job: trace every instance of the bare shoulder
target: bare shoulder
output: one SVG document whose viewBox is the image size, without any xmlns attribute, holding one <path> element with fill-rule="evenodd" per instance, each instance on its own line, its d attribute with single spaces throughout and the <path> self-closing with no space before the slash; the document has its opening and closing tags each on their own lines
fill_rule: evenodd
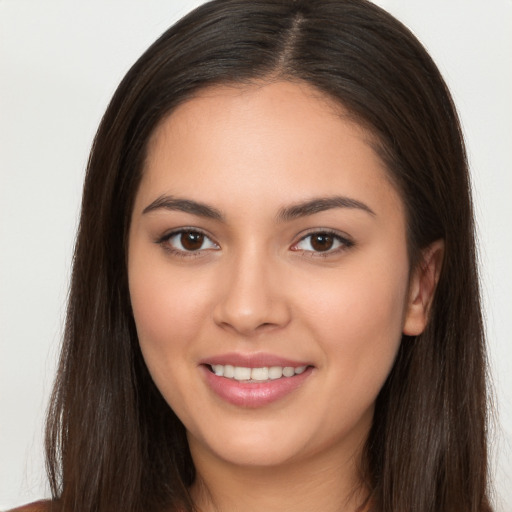
<svg viewBox="0 0 512 512">
<path fill-rule="evenodd" d="M 52 512 L 52 502 L 49 500 L 42 500 L 13 509 L 7 512 Z"/>
</svg>

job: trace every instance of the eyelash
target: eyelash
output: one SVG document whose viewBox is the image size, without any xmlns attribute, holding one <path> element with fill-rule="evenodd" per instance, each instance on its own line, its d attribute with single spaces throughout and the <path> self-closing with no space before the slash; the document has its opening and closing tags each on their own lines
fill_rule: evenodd
<svg viewBox="0 0 512 512">
<path fill-rule="evenodd" d="M 344 251 L 354 246 L 356 244 L 352 240 L 345 236 L 340 235 L 338 232 L 327 229 L 318 230 L 312 231 L 301 237 L 299 241 L 292 246 L 292 250 L 306 254 L 310 257 L 318 257 L 325 258 Z M 339 242 L 339 246 L 332 249 L 330 248 L 324 251 L 318 251 L 301 249 L 297 247 L 300 243 L 316 235 L 317 236 L 328 236 L 333 238 L 335 242 Z"/>
<path fill-rule="evenodd" d="M 215 250 L 219 247 L 217 243 L 212 240 L 206 233 L 196 228 L 180 228 L 164 235 L 155 242 L 162 246 L 166 251 L 175 256 L 187 258 L 188 257 L 197 257 L 203 254 L 207 250 L 211 250 L 212 248 L 192 250 L 181 249 L 177 249 L 170 244 L 170 240 L 174 237 L 185 234 L 189 234 L 200 235 L 204 237 L 204 240 L 208 240 L 212 244 L 216 246 Z"/>
<path fill-rule="evenodd" d="M 293 244 L 290 249 L 296 252 L 300 252 L 311 257 L 320 257 L 324 258 L 343 251 L 347 250 L 355 245 L 353 241 L 346 237 L 341 235 L 337 232 L 327 229 L 318 230 L 312 231 L 301 237 L 299 241 Z M 172 238 L 186 233 L 203 236 L 204 240 L 208 240 L 214 246 L 213 250 L 217 250 L 220 246 L 215 242 L 204 232 L 196 228 L 180 228 L 164 235 L 155 242 L 162 246 L 165 250 L 173 255 L 180 257 L 197 257 L 201 255 L 206 251 L 212 250 L 211 247 L 204 249 L 200 248 L 196 250 L 177 249 L 169 243 Z M 333 249 L 329 248 L 324 251 L 320 251 L 301 249 L 296 246 L 315 235 L 332 237 L 339 245 Z"/>
</svg>

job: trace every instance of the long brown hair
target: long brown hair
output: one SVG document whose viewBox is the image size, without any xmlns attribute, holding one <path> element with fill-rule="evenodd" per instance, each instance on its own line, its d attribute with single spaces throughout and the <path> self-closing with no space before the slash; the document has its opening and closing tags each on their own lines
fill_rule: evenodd
<svg viewBox="0 0 512 512">
<path fill-rule="evenodd" d="M 194 510 L 187 489 L 196 476 L 182 425 L 153 384 L 140 352 L 131 310 L 125 260 L 131 210 L 143 169 L 147 143 L 157 124 L 177 106 L 208 85 L 281 79 L 306 82 L 339 102 L 380 141 L 376 146 L 406 206 L 410 263 L 416 265 L 421 249 L 441 237 L 445 242 L 444 262 L 427 329 L 416 338 L 404 337 L 394 366 L 377 400 L 373 425 L 365 448 L 362 475 L 371 492 L 372 511 L 385 512 L 490 512 L 487 484 L 486 413 L 486 365 L 475 251 L 473 218 L 466 156 L 460 126 L 450 94 L 434 63 L 410 31 L 383 10 L 364 0 L 215 0 L 196 9 L 163 34 L 131 68 L 117 90 L 98 129 L 88 164 L 74 262 L 63 349 L 47 423 L 47 465 L 53 495 L 62 510 L 88 512 L 161 510 L 167 507 Z"/>
</svg>

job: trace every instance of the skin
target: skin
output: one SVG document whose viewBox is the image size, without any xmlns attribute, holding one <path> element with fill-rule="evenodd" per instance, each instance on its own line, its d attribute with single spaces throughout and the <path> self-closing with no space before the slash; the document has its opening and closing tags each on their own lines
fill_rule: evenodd
<svg viewBox="0 0 512 512">
<path fill-rule="evenodd" d="M 353 511 L 365 498 L 365 489 L 359 485 L 357 467 L 372 420 L 375 399 L 391 369 L 403 333 L 418 334 L 424 329 L 442 255 L 441 242 L 426 250 L 424 264 L 417 269 L 409 269 L 403 203 L 384 166 L 370 145 L 371 136 L 342 113 L 342 109 L 305 84 L 277 82 L 263 85 L 209 88 L 179 107 L 156 129 L 150 142 L 143 178 L 135 200 L 129 237 L 128 268 L 131 300 L 142 352 L 157 387 L 185 425 L 198 477 L 191 493 L 202 510 L 243 511 L 280 510 L 339 510 L 340 502 Z M 201 360 L 225 353 L 255 354 L 267 353 L 307 363 L 313 368 L 301 386 L 281 399 L 261 407 L 241 407 L 222 400 L 206 383 Z M 315 198 L 329 198 L 337 195 L 352 199 L 367 207 L 332 207 L 320 212 L 283 219 L 282 210 Z M 220 219 L 154 205 L 156 200 L 164 196 L 205 203 L 222 215 Z M 164 240 L 164 236 L 181 228 L 199 230 L 207 236 L 197 250 L 185 252 L 180 234 Z M 318 251 L 308 235 L 329 230 L 350 242 L 334 239 L 332 250 Z"/>
</svg>

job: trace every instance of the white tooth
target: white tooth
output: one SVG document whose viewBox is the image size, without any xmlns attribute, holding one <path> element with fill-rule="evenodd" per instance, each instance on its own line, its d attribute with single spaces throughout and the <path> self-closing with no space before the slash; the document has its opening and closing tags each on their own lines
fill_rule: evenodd
<svg viewBox="0 0 512 512">
<path fill-rule="evenodd" d="M 295 373 L 295 369 L 292 367 L 284 367 L 283 370 L 283 376 L 288 377 L 292 377 Z"/>
<path fill-rule="evenodd" d="M 252 368 L 251 373 L 251 379 L 259 381 L 263 381 L 268 379 L 269 377 L 269 372 L 268 368 L 264 367 L 260 368 Z"/>
<path fill-rule="evenodd" d="M 224 372 L 223 376 L 227 378 L 233 378 L 235 375 L 235 367 L 231 365 L 224 365 Z"/>
<path fill-rule="evenodd" d="M 306 366 L 303 366 L 295 368 L 295 374 L 299 374 L 303 373 L 306 369 Z"/>
<path fill-rule="evenodd" d="M 281 378 L 283 374 L 283 368 L 278 366 L 275 366 L 268 368 L 268 378 L 273 380 Z"/>
<path fill-rule="evenodd" d="M 223 365 L 217 364 L 219 365 L 212 365 L 213 372 L 218 376 L 223 376 L 224 374 L 224 369 Z"/>
<path fill-rule="evenodd" d="M 235 380 L 250 380 L 251 378 L 251 368 L 241 367 L 236 366 L 235 368 L 234 366 L 234 376 Z M 226 372 L 226 367 L 225 370 Z"/>
</svg>

